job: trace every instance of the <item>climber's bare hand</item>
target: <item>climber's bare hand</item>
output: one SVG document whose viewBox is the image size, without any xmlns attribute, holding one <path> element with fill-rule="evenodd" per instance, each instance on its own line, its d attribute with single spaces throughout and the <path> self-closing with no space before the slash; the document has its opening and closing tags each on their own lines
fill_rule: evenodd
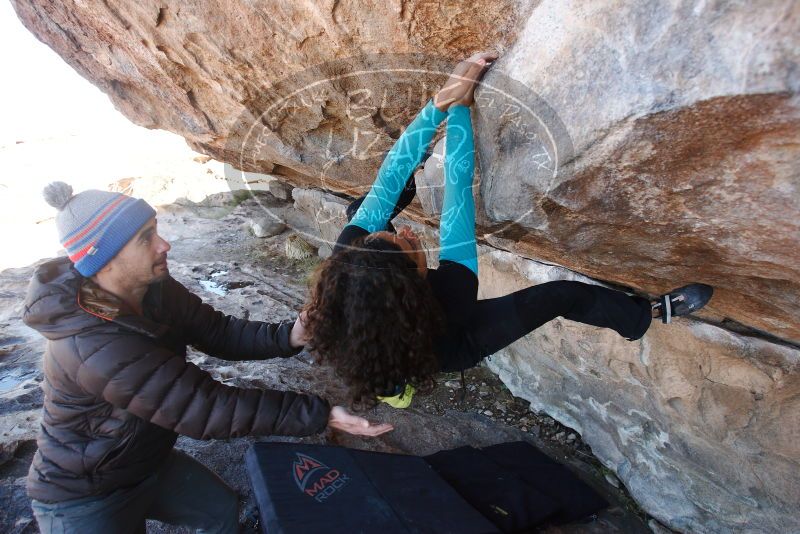
<svg viewBox="0 0 800 534">
<path fill-rule="evenodd" d="M 440 111 L 445 111 L 452 105 L 459 104 L 469 106 L 473 103 L 475 89 L 480 79 L 494 60 L 498 59 L 498 54 L 494 52 L 480 52 L 459 63 L 454 69 L 444 86 L 434 97 L 434 104 Z"/>
</svg>

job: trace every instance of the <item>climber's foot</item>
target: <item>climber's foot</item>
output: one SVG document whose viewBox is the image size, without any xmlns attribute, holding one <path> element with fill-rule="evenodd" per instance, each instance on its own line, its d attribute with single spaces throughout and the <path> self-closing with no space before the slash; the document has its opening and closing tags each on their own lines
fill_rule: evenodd
<svg viewBox="0 0 800 534">
<path fill-rule="evenodd" d="M 666 324 L 671 322 L 672 317 L 687 315 L 696 312 L 707 304 L 710 300 L 713 294 L 713 287 L 705 284 L 695 283 L 675 289 L 664 295 L 652 303 L 653 317 L 662 319 L 662 322 Z"/>
</svg>

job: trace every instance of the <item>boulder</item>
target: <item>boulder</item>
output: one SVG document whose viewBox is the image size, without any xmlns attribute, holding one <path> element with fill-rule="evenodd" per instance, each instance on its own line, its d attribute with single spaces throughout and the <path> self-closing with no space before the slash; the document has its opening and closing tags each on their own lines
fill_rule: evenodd
<svg viewBox="0 0 800 534">
<path fill-rule="evenodd" d="M 280 174 L 293 184 L 360 195 L 369 186 L 384 153 L 422 104 L 435 92 L 456 60 L 478 49 L 495 48 L 505 52 L 478 92 L 475 119 L 480 166 L 480 230 L 490 244 L 530 258 L 544 260 L 654 295 L 691 280 L 713 284 L 718 290 L 704 317 L 710 320 L 800 343 L 798 252 L 800 245 L 800 206 L 797 202 L 798 175 L 798 45 L 800 5 L 790 0 L 768 0 L 760 5 L 724 2 L 601 0 L 590 5 L 579 1 L 448 0 L 432 4 L 413 1 L 400 3 L 282 2 L 165 5 L 150 1 L 115 4 L 94 0 L 78 3 L 12 2 L 22 22 L 77 70 L 109 95 L 119 110 L 139 125 L 178 132 L 196 149 L 245 171 Z"/>
<path fill-rule="evenodd" d="M 250 229 L 255 236 L 259 238 L 266 238 L 275 236 L 283 232 L 286 228 L 286 224 L 278 220 L 267 218 L 261 218 L 250 221 Z"/>
<path fill-rule="evenodd" d="M 479 95 L 476 115 L 483 204 L 490 221 L 504 225 L 489 238 L 492 244 L 531 258 L 562 264 L 592 277 L 615 282 L 654 295 L 695 280 L 713 285 L 717 291 L 704 317 L 721 322 L 728 320 L 799 344 L 800 338 L 800 195 L 800 105 L 800 3 L 772 0 L 758 4 L 602 0 L 589 3 L 576 1 L 539 3 L 510 50 L 486 77 L 487 91 Z M 503 92 L 514 95 L 520 103 L 532 103 L 532 112 L 519 104 L 511 109 L 493 103 Z M 547 126 L 548 139 L 535 126 L 540 118 Z"/>
</svg>

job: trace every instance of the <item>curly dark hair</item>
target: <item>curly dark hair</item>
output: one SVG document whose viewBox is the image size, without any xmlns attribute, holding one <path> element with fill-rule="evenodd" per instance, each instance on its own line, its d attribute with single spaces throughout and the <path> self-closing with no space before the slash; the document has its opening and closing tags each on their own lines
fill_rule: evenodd
<svg viewBox="0 0 800 534">
<path fill-rule="evenodd" d="M 375 406 L 377 396 L 392 396 L 399 387 L 409 383 L 424 393 L 433 387 L 433 376 L 438 366 L 433 350 L 433 340 L 444 328 L 443 314 L 427 281 L 420 276 L 414 263 L 395 244 L 368 234 L 353 241 L 349 246 L 339 250 L 319 267 L 312 282 L 310 301 L 305 306 L 310 344 L 319 355 L 320 362 L 331 366 L 350 388 L 353 406 L 356 410 Z"/>
</svg>

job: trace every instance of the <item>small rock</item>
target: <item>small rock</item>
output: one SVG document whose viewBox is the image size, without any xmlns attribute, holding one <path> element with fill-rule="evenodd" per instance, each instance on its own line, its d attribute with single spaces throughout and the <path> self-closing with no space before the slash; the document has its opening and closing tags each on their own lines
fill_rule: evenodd
<svg viewBox="0 0 800 534">
<path fill-rule="evenodd" d="M 263 238 L 272 237 L 279 234 L 285 230 L 286 226 L 283 222 L 272 219 L 264 218 L 250 221 L 250 228 L 254 235 L 259 238 Z"/>
<path fill-rule="evenodd" d="M 575 435 L 577 434 L 571 433 L 567 436 L 567 442 L 570 443 L 571 443 L 576 440 L 577 436 Z"/>
<path fill-rule="evenodd" d="M 605 478 L 607 482 L 611 485 L 616 488 L 620 488 L 620 483 L 616 476 L 609 472 L 605 473 Z"/>
<path fill-rule="evenodd" d="M 526 432 L 528 431 L 528 428 L 526 426 L 522 426 L 521 429 L 521 431 Z"/>
<path fill-rule="evenodd" d="M 212 158 L 210 156 L 206 155 L 201 155 L 193 158 L 193 161 L 201 164 L 205 164 L 209 162 Z"/>
<path fill-rule="evenodd" d="M 269 193 L 276 198 L 283 200 L 287 200 L 291 197 L 291 193 L 292 187 L 278 180 L 271 180 L 268 184 L 267 188 Z"/>
<path fill-rule="evenodd" d="M 492 416 L 493 414 L 493 412 L 489 410 L 484 410 L 483 413 L 484 414 L 488 416 Z"/>
<path fill-rule="evenodd" d="M 332 255 L 333 251 L 332 247 L 328 244 L 324 242 L 319 248 L 317 252 L 318 256 L 323 260 L 328 258 Z"/>
<path fill-rule="evenodd" d="M 455 389 L 459 387 L 459 382 L 454 380 L 450 380 L 445 382 L 445 386 L 452 389 Z"/>
<path fill-rule="evenodd" d="M 565 432 L 561 431 L 555 434 L 555 439 L 559 440 L 559 441 L 564 439 L 565 435 Z"/>
</svg>

